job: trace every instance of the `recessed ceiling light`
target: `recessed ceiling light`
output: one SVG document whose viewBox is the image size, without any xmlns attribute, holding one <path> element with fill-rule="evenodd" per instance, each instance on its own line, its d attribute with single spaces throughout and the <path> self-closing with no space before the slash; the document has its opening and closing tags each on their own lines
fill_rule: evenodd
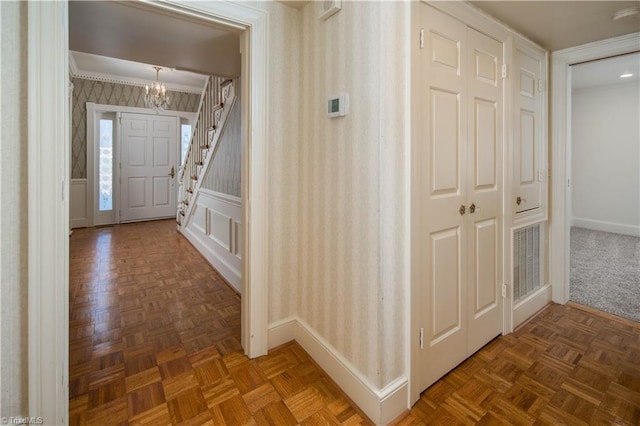
<svg viewBox="0 0 640 426">
<path fill-rule="evenodd" d="M 626 74 L 622 74 L 621 73 L 620 78 L 628 78 L 633 76 L 635 74 L 631 73 L 624 73 Z"/>
</svg>

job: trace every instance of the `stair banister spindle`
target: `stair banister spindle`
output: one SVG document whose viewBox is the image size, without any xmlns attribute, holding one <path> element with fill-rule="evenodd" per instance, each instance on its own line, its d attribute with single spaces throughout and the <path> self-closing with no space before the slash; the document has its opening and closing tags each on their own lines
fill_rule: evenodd
<svg viewBox="0 0 640 426">
<path fill-rule="evenodd" d="M 197 192 L 200 185 L 201 175 L 205 172 L 205 168 L 213 155 L 212 148 L 209 144 L 208 134 L 210 129 L 214 129 L 214 138 L 217 142 L 220 136 L 224 118 L 233 104 L 233 80 L 210 76 L 202 93 L 197 115 L 197 120 L 193 128 L 191 140 L 185 156 L 180 178 L 180 208 L 176 219 L 179 226 L 185 226 L 182 219 L 187 220 L 190 210 L 194 208 L 190 202 L 192 195 Z M 230 101 L 227 108 L 223 107 L 228 97 Z"/>
</svg>

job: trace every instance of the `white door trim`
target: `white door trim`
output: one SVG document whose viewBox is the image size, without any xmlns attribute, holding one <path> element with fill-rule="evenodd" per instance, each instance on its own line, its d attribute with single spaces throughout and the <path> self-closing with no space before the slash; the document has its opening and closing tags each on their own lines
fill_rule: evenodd
<svg viewBox="0 0 640 426">
<path fill-rule="evenodd" d="M 570 281 L 569 276 L 570 236 L 570 218 L 571 212 L 569 183 L 571 136 L 571 73 L 570 66 L 574 64 L 637 51 L 640 43 L 640 33 L 635 33 L 552 52 L 551 105 L 551 163 L 553 167 L 551 183 L 551 202 L 549 254 L 550 264 L 550 281 L 552 285 L 552 298 L 554 302 L 564 304 L 569 300 Z"/>
<path fill-rule="evenodd" d="M 66 2 L 29 2 L 28 7 L 28 237 L 28 306 L 20 308 L 28 310 L 28 380 L 28 412 L 30 416 L 42 417 L 46 424 L 66 424 L 68 420 L 68 300 L 70 141 L 69 123 L 68 24 L 68 10 Z"/>
<path fill-rule="evenodd" d="M 96 173 L 95 156 L 95 140 L 97 132 L 96 125 L 98 122 L 97 114 L 102 113 L 115 113 L 117 116 L 114 129 L 114 146 L 119 153 L 120 126 L 118 118 L 121 113 L 129 113 L 168 116 L 183 118 L 194 122 L 197 117 L 197 113 L 170 110 L 166 110 L 158 113 L 152 109 L 135 107 L 101 104 L 90 102 L 86 102 L 86 139 L 87 143 L 86 150 L 86 173 L 87 185 L 86 202 L 87 222 L 86 226 L 94 226 L 95 222 L 96 209 L 95 188 Z M 119 202 L 119 194 L 114 193 L 114 210 Z M 116 174 L 119 174 L 119 170 L 114 169 Z M 116 213 L 116 223 L 119 219 Z M 178 128 L 178 142 L 180 133 Z M 114 177 L 116 180 L 119 176 Z"/>
<path fill-rule="evenodd" d="M 69 215 L 70 147 L 68 87 L 69 81 L 68 50 L 68 6 L 66 1 L 54 2 L 28 2 L 28 86 L 29 144 L 28 221 L 29 285 L 28 318 L 29 416 L 42 416 L 46 424 L 68 424 L 68 309 Z M 242 342 L 246 354 L 253 358 L 267 353 L 268 271 L 267 267 L 268 157 L 267 137 L 268 101 L 268 67 L 268 13 L 243 4 L 227 2 L 179 2 L 173 0 L 161 3 L 148 2 L 150 7 L 159 7 L 178 14 L 194 15 L 242 31 L 242 64 L 247 90 L 243 90 L 243 115 L 247 117 L 243 161 L 243 234 L 245 251 L 243 255 Z"/>
</svg>

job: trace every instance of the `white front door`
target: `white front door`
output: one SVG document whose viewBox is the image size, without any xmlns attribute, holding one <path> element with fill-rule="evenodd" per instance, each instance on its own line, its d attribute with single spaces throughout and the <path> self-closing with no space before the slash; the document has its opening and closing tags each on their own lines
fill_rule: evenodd
<svg viewBox="0 0 640 426">
<path fill-rule="evenodd" d="M 414 245 L 414 297 L 419 298 L 415 304 L 421 339 L 417 357 L 418 369 L 416 376 L 419 390 L 428 387 L 501 332 L 503 304 L 499 290 L 502 282 L 502 104 L 503 84 L 500 74 L 503 44 L 426 5 L 420 5 L 419 25 L 424 30 L 424 48 L 419 51 L 416 68 L 419 82 L 414 91 L 417 97 L 416 108 L 415 170 L 414 178 L 417 188 L 414 194 L 417 241 Z"/>
<path fill-rule="evenodd" d="M 121 120 L 121 196 L 120 218 L 121 222 L 173 217 L 176 213 L 176 162 L 178 142 L 177 137 L 177 117 L 122 113 Z"/>
</svg>

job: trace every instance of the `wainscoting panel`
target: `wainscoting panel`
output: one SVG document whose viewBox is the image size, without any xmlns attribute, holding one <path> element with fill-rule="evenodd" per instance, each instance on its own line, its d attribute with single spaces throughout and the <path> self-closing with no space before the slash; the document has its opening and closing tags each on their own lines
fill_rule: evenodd
<svg viewBox="0 0 640 426">
<path fill-rule="evenodd" d="M 70 225 L 72 229 L 74 228 L 87 227 L 89 223 L 87 211 L 87 203 L 86 199 L 87 195 L 87 179 L 72 179 L 70 189 Z"/>
<path fill-rule="evenodd" d="M 239 243 L 242 237 L 240 233 L 241 229 L 241 202 L 239 198 L 208 190 L 200 189 L 193 199 L 195 206 L 190 217 L 185 218 L 186 225 L 182 229 L 183 234 L 200 252 L 207 260 L 232 286 L 237 292 L 241 293 L 241 248 Z"/>
</svg>

